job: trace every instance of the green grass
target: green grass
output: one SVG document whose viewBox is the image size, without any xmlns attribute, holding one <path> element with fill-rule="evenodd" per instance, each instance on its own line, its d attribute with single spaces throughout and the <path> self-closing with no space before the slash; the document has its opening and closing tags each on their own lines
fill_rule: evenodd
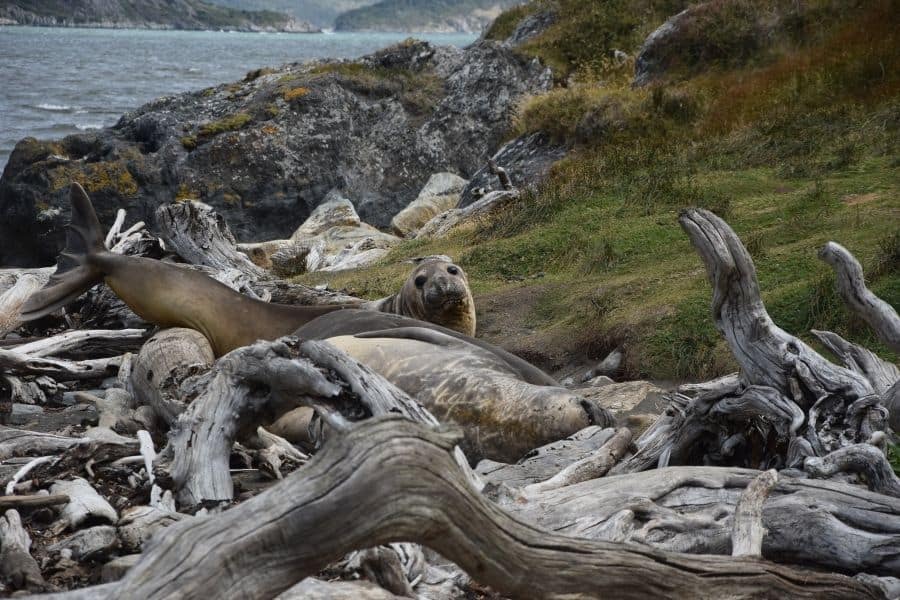
<svg viewBox="0 0 900 600">
<path fill-rule="evenodd" d="M 889 461 L 894 471 L 900 476 L 900 446 L 893 444 L 888 444 L 888 455 Z"/>
<path fill-rule="evenodd" d="M 211 137 L 222 133 L 239 130 L 252 122 L 252 118 L 248 113 L 239 112 L 226 117 L 203 125 L 199 128 L 198 135 L 202 137 Z"/>
<path fill-rule="evenodd" d="M 444 96 L 443 79 L 428 71 L 413 71 L 402 68 L 374 67 L 358 62 L 324 63 L 310 70 L 311 75 L 325 75 L 332 74 L 340 77 L 346 85 L 356 92 L 377 98 L 397 98 L 413 115 L 422 116 L 429 114 Z"/>
</svg>

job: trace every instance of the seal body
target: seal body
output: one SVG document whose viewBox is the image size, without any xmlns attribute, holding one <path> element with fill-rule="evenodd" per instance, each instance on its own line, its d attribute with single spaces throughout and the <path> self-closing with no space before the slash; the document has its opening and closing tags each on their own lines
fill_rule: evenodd
<svg viewBox="0 0 900 600">
<path fill-rule="evenodd" d="M 462 268 L 443 257 L 429 258 L 424 259 L 413 270 L 397 294 L 365 304 L 365 308 L 404 316 L 437 324 L 473 337 L 476 332 L 476 315 L 474 302 L 466 275 Z"/>
<path fill-rule="evenodd" d="M 377 372 L 424 405 L 440 422 L 462 425 L 464 433 L 463 449 L 471 462 L 486 458 L 506 462 L 513 462 L 535 447 L 566 437 L 583 428 L 593 424 L 604 426 L 612 422 L 609 415 L 562 387 L 531 384 L 523 381 L 507 363 L 491 352 L 462 340 L 431 331 L 426 333 L 432 341 L 393 337 L 379 337 L 379 332 L 358 336 L 341 336 L 326 338 L 329 342 Z"/>
</svg>

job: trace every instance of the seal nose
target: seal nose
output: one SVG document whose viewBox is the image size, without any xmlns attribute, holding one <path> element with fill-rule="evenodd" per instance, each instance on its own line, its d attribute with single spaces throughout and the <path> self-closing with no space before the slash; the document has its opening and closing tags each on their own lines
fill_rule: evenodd
<svg viewBox="0 0 900 600">
<path fill-rule="evenodd" d="M 431 305 L 437 305 L 452 302 L 458 302 L 464 297 L 461 289 L 445 276 L 438 275 L 432 278 L 428 287 L 425 293 L 425 302 Z"/>
</svg>

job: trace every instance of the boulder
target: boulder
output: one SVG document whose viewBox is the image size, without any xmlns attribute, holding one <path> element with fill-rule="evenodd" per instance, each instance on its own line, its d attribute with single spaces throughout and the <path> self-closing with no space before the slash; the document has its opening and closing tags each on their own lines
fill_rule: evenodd
<svg viewBox="0 0 900 600">
<path fill-rule="evenodd" d="M 535 38 L 544 32 L 557 21 L 557 15 L 552 11 L 546 10 L 531 14 L 525 17 L 519 22 L 511 35 L 505 40 L 504 44 L 512 47 L 516 47 Z"/>
<path fill-rule="evenodd" d="M 326 197 L 325 201 L 314 209 L 305 222 L 295 230 L 291 237 L 292 240 L 297 241 L 318 235 L 333 227 L 357 227 L 361 226 L 361 221 L 351 201 L 332 190 Z"/>
<path fill-rule="evenodd" d="M 287 238 L 335 188 L 351 199 L 361 220 L 384 229 L 399 210 L 409 204 L 434 172 L 451 171 L 467 177 L 482 167 L 506 136 L 516 104 L 524 96 L 551 88 L 551 70 L 497 42 L 481 40 L 463 50 L 439 48 L 425 42 L 405 42 L 354 62 L 324 61 L 287 65 L 238 82 L 155 100 L 122 117 L 115 126 L 54 141 L 21 140 L 13 151 L 0 182 L 0 265 L 52 265 L 64 242 L 64 224 L 69 220 L 68 184 L 76 179 L 89 191 L 103 226 L 111 225 L 119 208 L 128 209 L 126 227 L 139 219 L 152 224 L 159 204 L 194 197 L 214 207 L 225 218 L 239 242 Z"/>
<path fill-rule="evenodd" d="M 553 164 L 562 158 L 566 152 L 565 147 L 553 142 L 547 134 L 537 132 L 514 139 L 503 146 L 492 157 L 497 166 L 505 169 L 510 178 L 512 185 L 519 189 L 533 188 L 546 178 Z M 474 174 L 461 195 L 458 207 L 463 208 L 474 203 L 487 192 L 501 188 L 498 178 L 493 172 L 487 162 Z"/>
<path fill-rule="evenodd" d="M 459 201 L 461 192 L 466 186 L 468 182 L 464 179 L 452 173 L 439 173 L 432 175 L 415 200 L 394 216 L 391 222 L 391 228 L 396 235 L 403 237 L 410 237 L 434 216 L 456 207 Z"/>
<path fill-rule="evenodd" d="M 450 233 L 454 229 L 474 226 L 478 220 L 489 215 L 494 211 L 506 205 L 506 203 L 519 197 L 519 193 L 515 190 L 509 191 L 496 191 L 488 193 L 474 203 L 463 208 L 454 208 L 437 215 L 427 222 L 415 235 L 415 239 L 431 239 L 443 237 Z"/>
</svg>

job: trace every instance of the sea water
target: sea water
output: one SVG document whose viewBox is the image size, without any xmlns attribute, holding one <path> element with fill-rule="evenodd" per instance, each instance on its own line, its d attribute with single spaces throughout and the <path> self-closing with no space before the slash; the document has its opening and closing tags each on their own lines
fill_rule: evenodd
<svg viewBox="0 0 900 600">
<path fill-rule="evenodd" d="M 326 57 L 343 58 L 358 57 L 411 36 L 440 44 L 465 45 L 475 40 L 475 34 L 341 33 L 305 34 L 274 34 L 229 32 L 122 30 L 0 26 L 0 170 L 4 167 L 15 143 L 23 137 L 31 136 L 41 139 L 54 139 L 89 129 L 113 125 L 121 115 L 155 98 L 241 79 L 247 72 L 257 68 Z"/>
</svg>

